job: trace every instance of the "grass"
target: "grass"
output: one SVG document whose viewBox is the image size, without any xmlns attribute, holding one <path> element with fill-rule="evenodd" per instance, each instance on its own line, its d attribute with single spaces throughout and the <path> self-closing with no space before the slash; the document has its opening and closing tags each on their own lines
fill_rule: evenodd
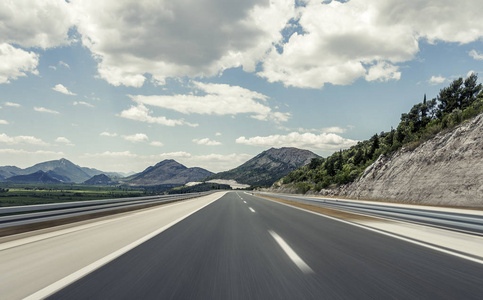
<svg viewBox="0 0 483 300">
<path fill-rule="evenodd" d="M 140 189 L 126 188 L 115 186 L 97 186 L 75 185 L 32 185 L 10 184 L 1 184 L 0 188 L 4 189 L 8 189 L 8 192 L 0 192 L 0 207 L 26 205 L 42 204 L 79 201 L 102 199 L 119 198 L 142 196 L 148 195 L 145 191 Z"/>
</svg>

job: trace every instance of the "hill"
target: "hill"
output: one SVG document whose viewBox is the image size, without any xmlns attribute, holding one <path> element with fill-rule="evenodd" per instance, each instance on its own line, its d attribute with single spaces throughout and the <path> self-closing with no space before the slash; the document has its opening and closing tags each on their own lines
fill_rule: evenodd
<svg viewBox="0 0 483 300">
<path fill-rule="evenodd" d="M 189 182 L 199 181 L 213 174 L 212 172 L 198 167 L 189 168 L 171 159 L 165 160 L 147 168 L 142 172 L 132 176 L 123 181 L 127 184 L 133 186 L 145 186 L 168 185 L 183 185 Z"/>
<path fill-rule="evenodd" d="M 312 158 L 320 157 L 309 150 L 305 150 L 289 147 L 284 147 L 282 148 L 271 148 L 259 154 L 245 163 L 234 169 L 216 174 L 207 178 L 207 180 L 216 179 L 229 179 L 237 181 L 239 183 L 248 184 L 252 186 L 269 186 L 279 179 L 286 175 L 290 172 L 310 162 Z"/>
<path fill-rule="evenodd" d="M 111 178 L 104 174 L 98 174 L 100 175 L 96 175 L 89 179 L 83 182 L 83 184 L 90 185 L 113 185 L 119 183 L 117 182 L 112 180 Z"/>
<path fill-rule="evenodd" d="M 463 205 L 481 205 L 482 177 L 483 141 L 480 137 L 483 132 L 482 116 L 483 110 L 483 86 L 477 83 L 477 76 L 473 74 L 466 79 L 460 78 L 452 82 L 448 87 L 441 89 L 438 96 L 427 102 L 425 94 L 423 102 L 414 105 L 408 113 L 403 113 L 398 127 L 388 132 L 383 132 L 346 150 L 337 152 L 325 159 L 315 159 L 309 164 L 290 173 L 275 185 L 272 189 L 282 191 L 319 193 L 326 195 L 337 195 L 377 199 L 391 199 L 395 201 L 434 204 Z"/>
<path fill-rule="evenodd" d="M 44 183 L 57 184 L 62 183 L 62 182 L 52 177 L 48 174 L 40 170 L 39 171 L 26 175 L 19 175 L 13 176 L 5 180 L 6 182 L 15 183 Z"/>
<path fill-rule="evenodd" d="M 102 171 L 78 166 L 63 157 L 62 159 L 43 162 L 24 169 L 12 166 L 8 166 L 0 167 L 0 177 L 6 179 L 18 175 L 27 175 L 42 171 L 49 174 L 52 177 L 62 182 L 68 182 L 81 183 L 89 179 L 93 176 L 104 173 Z"/>
</svg>

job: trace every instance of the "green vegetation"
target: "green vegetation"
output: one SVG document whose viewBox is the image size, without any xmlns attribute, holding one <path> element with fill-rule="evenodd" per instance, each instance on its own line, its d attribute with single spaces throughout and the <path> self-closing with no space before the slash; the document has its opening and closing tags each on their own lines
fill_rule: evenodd
<svg viewBox="0 0 483 300">
<path fill-rule="evenodd" d="M 382 132 L 373 136 L 368 140 L 363 141 L 348 149 L 339 151 L 326 158 L 314 158 L 309 164 L 290 173 L 282 179 L 282 184 L 289 184 L 296 188 L 298 192 L 305 193 L 310 190 L 318 191 L 324 188 L 330 188 L 349 183 L 357 179 L 369 165 L 373 163 L 381 154 L 390 155 L 403 147 L 410 151 L 416 149 L 421 143 L 430 139 L 440 132 L 451 129 L 465 121 L 483 112 L 483 85 L 477 83 L 477 75 L 473 74 L 466 79 L 460 78 L 452 82 L 448 87 L 441 89 L 437 97 L 427 101 L 425 94 L 423 101 L 413 106 L 408 113 L 403 113 L 398 127 L 388 132 Z"/>
<path fill-rule="evenodd" d="M 201 184 L 190 186 L 183 186 L 174 188 L 168 191 L 167 190 L 167 194 L 177 194 L 192 193 L 196 193 L 208 191 L 213 190 L 231 190 L 231 189 L 230 185 L 223 184 L 209 183 L 201 183 Z"/>
<path fill-rule="evenodd" d="M 145 190 L 121 187 L 105 186 L 71 185 L 59 184 L 20 184 L 2 183 L 0 189 L 0 207 L 10 206 L 27 205 L 79 201 L 101 199 L 105 199 L 129 197 L 144 196 L 148 194 Z"/>
</svg>

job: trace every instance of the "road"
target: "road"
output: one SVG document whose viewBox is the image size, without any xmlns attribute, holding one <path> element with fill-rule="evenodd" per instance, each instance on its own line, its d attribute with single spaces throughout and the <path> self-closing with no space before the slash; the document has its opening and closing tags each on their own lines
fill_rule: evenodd
<svg viewBox="0 0 483 300">
<path fill-rule="evenodd" d="M 279 197 L 279 198 L 304 203 L 350 212 L 361 213 L 365 215 L 381 217 L 396 220 L 400 220 L 440 228 L 482 236 L 483 236 L 483 211 L 474 211 L 462 209 L 453 209 L 411 205 L 399 205 L 391 203 L 344 200 L 340 199 L 338 200 L 325 198 L 301 196 L 285 195 L 262 193 L 270 196 Z"/>
<path fill-rule="evenodd" d="M 394 299 L 483 299 L 483 265 L 348 224 L 240 192 L 230 192 L 214 202 L 210 202 L 196 212 L 115 259 L 53 294 L 48 299 Z"/>
</svg>

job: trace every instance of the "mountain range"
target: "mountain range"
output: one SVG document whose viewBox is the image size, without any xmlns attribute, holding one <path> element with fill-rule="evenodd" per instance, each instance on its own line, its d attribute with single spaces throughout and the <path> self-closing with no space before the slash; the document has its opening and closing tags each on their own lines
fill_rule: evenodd
<svg viewBox="0 0 483 300">
<path fill-rule="evenodd" d="M 172 159 L 168 159 L 160 162 L 154 166 L 150 166 L 143 171 L 139 173 L 123 179 L 122 181 L 126 184 L 132 186 L 148 186 L 171 185 L 176 186 L 183 185 L 189 182 L 199 181 L 213 174 L 212 172 L 198 167 L 188 168 Z"/>
<path fill-rule="evenodd" d="M 280 148 L 271 148 L 263 152 L 236 168 L 215 174 L 207 178 L 207 180 L 221 179 L 226 180 L 234 180 L 239 183 L 247 184 L 253 186 L 271 186 L 274 182 L 283 177 L 292 171 L 302 166 L 307 164 L 314 158 L 320 157 L 318 155 L 310 151 L 291 147 L 284 147 Z"/>
</svg>

